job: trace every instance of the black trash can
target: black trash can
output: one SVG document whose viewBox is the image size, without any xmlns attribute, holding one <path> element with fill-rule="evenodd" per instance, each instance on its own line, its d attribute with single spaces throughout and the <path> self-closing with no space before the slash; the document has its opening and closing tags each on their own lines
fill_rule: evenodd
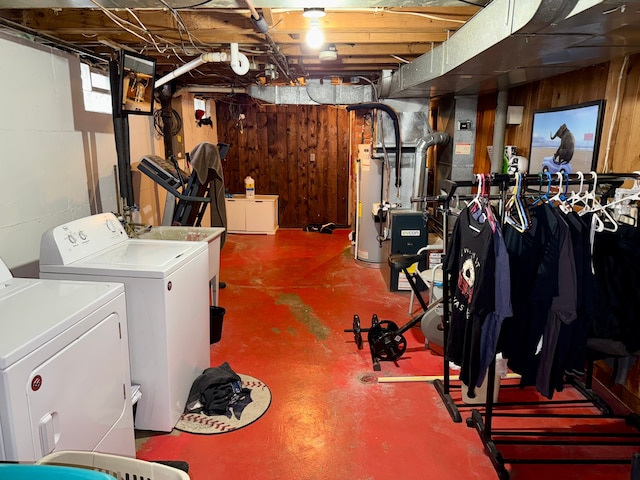
<svg viewBox="0 0 640 480">
<path fill-rule="evenodd" d="M 220 341 L 222 332 L 223 322 L 224 315 L 226 311 L 224 308 L 216 306 L 210 306 L 210 344 L 216 343 Z"/>
</svg>

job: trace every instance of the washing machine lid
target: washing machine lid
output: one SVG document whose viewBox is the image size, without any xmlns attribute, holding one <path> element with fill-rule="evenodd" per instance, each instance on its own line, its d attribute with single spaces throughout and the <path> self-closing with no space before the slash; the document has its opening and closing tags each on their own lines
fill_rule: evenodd
<svg viewBox="0 0 640 480">
<path fill-rule="evenodd" d="M 164 278 L 203 252 L 207 252 L 207 244 L 203 242 L 179 241 L 165 241 L 161 242 L 154 240 L 132 239 L 66 265 L 40 265 L 40 272 L 45 273 L 60 273 L 82 275 L 87 275 L 92 277 L 107 276 L 157 278 Z"/>
<path fill-rule="evenodd" d="M 81 320 L 119 295 L 124 293 L 124 285 L 120 283 L 100 282 L 89 282 L 14 278 L 4 284 L 4 288 L 0 289 L 0 364 L 0 371 L 5 369 L 67 330 L 82 324 Z M 81 335 L 85 331 L 79 330 L 73 335 Z M 88 329 L 93 325 L 83 325 L 82 328 Z"/>
</svg>

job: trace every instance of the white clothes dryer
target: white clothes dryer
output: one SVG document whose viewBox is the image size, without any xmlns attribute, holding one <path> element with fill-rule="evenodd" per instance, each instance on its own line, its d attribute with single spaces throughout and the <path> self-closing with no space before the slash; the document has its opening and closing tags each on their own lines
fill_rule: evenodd
<svg viewBox="0 0 640 480">
<path fill-rule="evenodd" d="M 83 450 L 135 457 L 135 450 L 124 287 L 119 283 L 84 282 L 14 278 L 0 259 L 0 382 L 0 460 L 9 461 L 33 462 L 54 451 L 65 450 Z"/>
<path fill-rule="evenodd" d="M 56 227 L 44 234 L 41 241 L 40 264 L 40 278 L 116 282 L 125 284 L 132 383 L 140 385 L 141 397 L 137 404 L 134 422 L 136 429 L 170 432 L 184 410 L 189 391 L 195 378 L 210 366 L 209 329 L 208 258 L 207 245 L 203 242 L 130 239 L 118 219 L 111 213 L 103 213 L 79 219 Z"/>
</svg>

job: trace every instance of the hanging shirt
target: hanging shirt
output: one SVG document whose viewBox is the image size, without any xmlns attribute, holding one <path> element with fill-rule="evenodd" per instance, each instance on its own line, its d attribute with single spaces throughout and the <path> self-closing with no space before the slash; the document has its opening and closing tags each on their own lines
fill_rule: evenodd
<svg viewBox="0 0 640 480">
<path fill-rule="evenodd" d="M 503 232 L 508 252 L 511 271 L 511 281 L 513 316 L 504 321 L 499 342 L 499 348 L 507 359 L 509 368 L 521 375 L 521 386 L 534 385 L 538 366 L 537 348 L 544 332 L 552 300 L 558 293 L 558 272 L 560 240 L 558 234 L 558 220 L 551 211 L 551 207 L 545 203 L 530 209 L 531 225 L 530 229 L 523 233 L 518 232 L 511 228 Z"/>
<path fill-rule="evenodd" d="M 480 371 L 476 386 L 481 386 L 486 374 L 486 372 L 491 362 L 495 358 L 499 335 L 504 319 L 512 315 L 510 276 L 509 260 L 508 254 L 500 227 L 496 229 L 493 236 L 494 244 L 495 266 L 495 288 L 494 311 L 489 313 L 482 326 L 481 336 Z"/>
<path fill-rule="evenodd" d="M 599 296 L 595 321 L 592 327 L 592 337 L 616 340 L 623 343 L 629 353 L 640 351 L 640 303 L 638 299 L 638 285 L 640 285 L 640 228 L 624 225 L 619 225 L 617 232 L 606 232 L 597 233 L 595 237 L 593 260 Z"/>
<path fill-rule="evenodd" d="M 494 310 L 494 283 L 495 259 L 493 241 L 493 232 L 489 221 L 477 221 L 469 207 L 462 210 L 453 230 L 449 245 L 445 268 L 451 280 L 452 305 L 450 333 L 447 339 L 447 360 L 461 366 L 460 379 L 469 387 L 468 392 L 471 399 L 475 396 L 473 391 L 480 371 L 480 342 L 482 323 L 488 314 Z"/>
<path fill-rule="evenodd" d="M 569 227 L 556 208 L 549 212 L 554 216 L 557 222 L 556 234 L 559 242 L 558 261 L 558 291 L 552 300 L 542 339 L 542 344 L 536 378 L 536 387 L 540 393 L 548 398 L 552 398 L 556 379 L 552 375 L 558 340 L 562 326 L 571 324 L 577 318 L 576 283 L 576 275 L 575 260 Z"/>
<path fill-rule="evenodd" d="M 561 325 L 551 377 L 551 382 L 555 384 L 555 389 L 561 392 L 564 386 L 566 373 L 580 375 L 584 375 L 585 361 L 587 356 L 586 347 L 589 326 L 594 316 L 597 294 L 594 283 L 595 279 L 591 267 L 590 228 L 591 219 L 582 217 L 575 212 L 571 212 L 564 217 L 569 227 L 574 254 L 576 273 L 576 289 L 577 317 L 573 322 Z"/>
</svg>

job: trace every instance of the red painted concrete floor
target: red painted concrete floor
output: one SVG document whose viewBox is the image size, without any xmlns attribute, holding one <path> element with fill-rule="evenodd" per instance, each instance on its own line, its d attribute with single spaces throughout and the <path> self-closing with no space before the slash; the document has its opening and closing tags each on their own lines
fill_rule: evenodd
<svg viewBox="0 0 640 480">
<path fill-rule="evenodd" d="M 254 376 L 270 386 L 273 402 L 264 416 L 254 423 L 237 431 L 215 435 L 196 435 L 175 430 L 169 434 L 138 433 L 138 458 L 148 460 L 181 460 L 189 463 L 192 480 L 233 478 L 271 480 L 498 479 L 475 429 L 452 421 L 433 385 L 427 382 L 377 383 L 378 376 L 442 375 L 442 358 L 426 350 L 419 326 L 407 332 L 408 350 L 396 363 L 382 362 L 382 372 L 373 372 L 365 334 L 365 348 L 357 351 L 352 334 L 342 332 L 358 313 L 365 328 L 374 314 L 403 326 L 410 319 L 408 312 L 409 292 L 388 292 L 380 270 L 354 261 L 347 230 L 335 230 L 331 235 L 297 230 L 281 230 L 274 236 L 228 235 L 221 256 L 221 278 L 228 286 L 220 292 L 220 305 L 226 309 L 221 341 L 211 346 L 211 366 L 227 361 L 236 372 Z M 552 465 L 508 464 L 512 480 L 555 479 L 630 479 L 630 465 Z M 634 447 L 544 447 L 543 452 L 549 456 L 574 455 L 578 458 L 603 455 L 630 458 Z M 565 431 L 599 429 L 594 420 L 571 419 L 560 422 L 549 419 L 536 419 L 527 423 L 541 429 L 558 423 Z M 505 387 L 500 389 L 500 398 L 535 399 L 535 393 Z M 507 457 L 523 457 L 541 454 L 532 447 L 504 448 Z M 524 428 L 525 420 L 496 418 L 493 424 L 509 428 Z M 470 408 L 461 408 L 463 419 L 469 417 Z"/>
</svg>

